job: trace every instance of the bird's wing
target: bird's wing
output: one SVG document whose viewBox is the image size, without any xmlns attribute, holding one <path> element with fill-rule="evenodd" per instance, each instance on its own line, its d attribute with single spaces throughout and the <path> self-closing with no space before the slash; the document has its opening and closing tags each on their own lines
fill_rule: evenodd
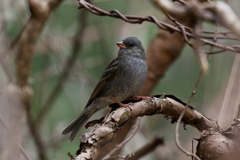
<svg viewBox="0 0 240 160">
<path fill-rule="evenodd" d="M 94 90 L 86 106 L 86 107 L 90 105 L 94 98 L 98 96 L 98 95 L 107 85 L 112 78 L 116 76 L 116 75 L 119 71 L 118 62 L 119 64 L 119 59 L 117 58 L 113 60 L 106 68 L 100 80 Z"/>
</svg>

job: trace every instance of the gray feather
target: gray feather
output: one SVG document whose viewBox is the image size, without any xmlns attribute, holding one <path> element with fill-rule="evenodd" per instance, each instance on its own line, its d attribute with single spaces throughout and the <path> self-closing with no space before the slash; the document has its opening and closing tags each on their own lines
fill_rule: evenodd
<svg viewBox="0 0 240 160">
<path fill-rule="evenodd" d="M 147 73 L 147 68 L 146 57 L 145 52 L 140 40 L 135 37 L 127 37 L 121 42 L 117 43 L 120 48 L 118 55 L 107 67 L 104 72 L 99 82 L 95 88 L 84 110 L 67 128 L 63 130 L 62 134 L 66 134 L 71 132 L 70 139 L 72 142 L 79 131 L 92 115 L 98 111 L 106 107 L 114 102 L 109 98 L 111 97 L 115 99 L 120 102 L 132 96 L 134 96 L 141 87 L 146 79 Z"/>
<path fill-rule="evenodd" d="M 93 113 L 92 114 L 88 112 L 87 113 L 85 109 L 78 117 L 69 124 L 70 125 L 66 127 L 62 132 L 63 135 L 67 134 L 71 132 L 70 139 L 72 141 L 74 140 L 76 136 L 79 131 L 92 115 Z"/>
</svg>

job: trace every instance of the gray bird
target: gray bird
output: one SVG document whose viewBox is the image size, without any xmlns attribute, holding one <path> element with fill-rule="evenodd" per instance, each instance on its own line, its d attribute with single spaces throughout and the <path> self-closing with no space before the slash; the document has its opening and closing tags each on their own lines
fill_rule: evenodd
<svg viewBox="0 0 240 160">
<path fill-rule="evenodd" d="M 82 127 L 93 114 L 102 109 L 114 103 L 117 103 L 123 106 L 120 102 L 121 102 L 135 95 L 140 88 L 146 80 L 147 72 L 147 68 L 146 57 L 145 52 L 140 40 L 135 37 L 128 37 L 119 42 L 116 43 L 119 47 L 118 55 L 106 68 L 100 80 L 94 90 L 89 100 L 84 109 L 76 119 L 70 123 L 70 125 L 65 128 L 62 132 L 63 136 L 64 135 L 71 132 L 70 139 L 72 142 L 79 131 Z"/>
</svg>

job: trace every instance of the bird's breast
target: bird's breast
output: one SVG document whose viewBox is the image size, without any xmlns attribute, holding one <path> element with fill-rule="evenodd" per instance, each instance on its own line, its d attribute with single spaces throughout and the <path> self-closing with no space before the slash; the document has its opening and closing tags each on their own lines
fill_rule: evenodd
<svg viewBox="0 0 240 160">
<path fill-rule="evenodd" d="M 136 94 L 136 93 L 140 88 L 143 84 L 146 78 L 147 74 L 147 65 L 145 60 L 138 58 L 133 57 L 129 58 L 126 58 L 120 61 L 119 66 L 119 71 L 115 77 L 111 80 L 112 82 L 104 89 L 105 91 L 105 95 L 111 97 L 113 97 L 119 101 L 122 101 Z"/>
</svg>

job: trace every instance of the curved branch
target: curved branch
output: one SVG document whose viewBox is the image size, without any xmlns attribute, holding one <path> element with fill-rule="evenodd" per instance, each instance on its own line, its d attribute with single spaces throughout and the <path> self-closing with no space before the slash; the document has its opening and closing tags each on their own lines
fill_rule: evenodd
<svg viewBox="0 0 240 160">
<path fill-rule="evenodd" d="M 99 126 L 91 131 L 82 135 L 81 140 L 80 148 L 77 152 L 78 156 L 74 160 L 91 159 L 95 159 L 99 153 L 100 149 L 106 144 L 113 140 L 117 131 L 122 127 L 130 120 L 137 117 L 147 116 L 148 115 L 161 114 L 168 118 L 173 120 L 170 122 L 176 122 L 180 115 L 183 111 L 185 109 L 185 105 L 171 98 L 167 97 L 163 99 L 157 98 L 155 97 L 151 100 L 143 100 L 139 102 L 135 103 L 131 105 L 131 110 L 128 108 L 119 108 L 111 113 L 106 117 L 104 122 Z M 216 123 L 195 110 L 189 107 L 188 107 L 182 121 L 184 124 L 188 124 L 196 128 L 200 131 L 207 130 L 205 129 L 212 128 L 218 130 L 218 127 Z"/>
</svg>

